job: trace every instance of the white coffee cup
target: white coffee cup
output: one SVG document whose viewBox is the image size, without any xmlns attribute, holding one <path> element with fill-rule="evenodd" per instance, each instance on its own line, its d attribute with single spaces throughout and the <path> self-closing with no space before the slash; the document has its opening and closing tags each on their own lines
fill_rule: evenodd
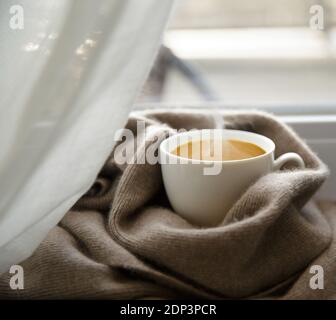
<svg viewBox="0 0 336 320">
<path fill-rule="evenodd" d="M 214 226 L 222 221 L 226 214 L 247 188 L 263 175 L 279 169 L 286 163 L 290 161 L 295 163 L 300 169 L 305 167 L 303 159 L 296 153 L 287 153 L 274 160 L 275 145 L 272 140 L 264 136 L 246 131 L 221 129 L 205 129 L 179 133 L 164 140 L 160 145 L 159 154 L 164 185 L 170 202 L 174 210 L 183 217 L 193 223 L 202 226 Z M 197 160 L 184 158 L 172 153 L 179 145 L 213 137 L 239 140 L 255 144 L 263 149 L 265 153 L 261 155 L 247 159 L 224 161 Z"/>
</svg>

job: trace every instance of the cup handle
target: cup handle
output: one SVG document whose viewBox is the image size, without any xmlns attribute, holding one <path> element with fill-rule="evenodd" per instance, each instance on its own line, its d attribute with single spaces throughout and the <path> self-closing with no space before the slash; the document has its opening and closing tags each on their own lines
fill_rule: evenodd
<svg viewBox="0 0 336 320">
<path fill-rule="evenodd" d="M 273 166 L 273 171 L 279 170 L 285 163 L 290 161 L 294 162 L 297 166 L 297 167 L 301 169 L 305 168 L 305 164 L 301 156 L 296 153 L 290 152 L 282 155 L 275 160 Z"/>
</svg>

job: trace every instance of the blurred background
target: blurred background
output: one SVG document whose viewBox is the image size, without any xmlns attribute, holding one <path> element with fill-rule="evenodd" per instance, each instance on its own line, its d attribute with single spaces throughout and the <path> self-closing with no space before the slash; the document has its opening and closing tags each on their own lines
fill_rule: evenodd
<svg viewBox="0 0 336 320">
<path fill-rule="evenodd" d="M 336 0 L 283 0 L 279 1 L 267 0 L 244 1 L 240 0 L 209 0 L 205 1 L 177 0 L 175 9 L 164 37 L 164 44 L 141 95 L 137 102 L 172 103 L 194 103 L 206 101 L 228 107 L 270 107 L 274 110 L 291 109 L 293 113 L 309 109 L 317 113 L 336 112 Z M 310 22 L 314 14 L 309 11 L 313 5 L 320 5 L 323 9 L 323 31 L 311 27 Z"/>
</svg>

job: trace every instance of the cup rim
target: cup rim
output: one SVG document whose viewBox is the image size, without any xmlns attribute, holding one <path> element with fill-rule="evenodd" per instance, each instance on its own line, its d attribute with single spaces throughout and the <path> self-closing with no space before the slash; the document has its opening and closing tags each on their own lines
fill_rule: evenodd
<svg viewBox="0 0 336 320">
<path fill-rule="evenodd" d="M 269 138 L 263 135 L 256 133 L 248 131 L 243 130 L 227 129 L 198 129 L 196 130 L 192 130 L 175 134 L 163 140 L 160 144 L 160 153 L 163 153 L 168 156 L 177 159 L 181 159 L 190 163 L 197 164 L 211 164 L 215 163 L 230 164 L 246 162 L 254 161 L 254 160 L 263 158 L 268 156 L 274 152 L 275 148 L 275 143 Z M 252 142 L 261 148 L 265 151 L 265 153 L 257 156 L 244 159 L 230 160 L 209 160 L 193 159 L 180 156 L 173 154 L 171 150 L 167 150 L 166 147 L 168 141 L 174 139 L 178 136 L 187 135 L 191 133 L 197 132 L 201 132 L 204 131 L 219 131 L 224 132 L 222 131 L 233 133 L 241 133 L 253 136 L 256 136 L 263 139 L 268 142 L 271 146 L 268 151 L 263 148 L 259 143 Z M 252 143 L 241 138 L 236 138 L 242 141 Z"/>
</svg>

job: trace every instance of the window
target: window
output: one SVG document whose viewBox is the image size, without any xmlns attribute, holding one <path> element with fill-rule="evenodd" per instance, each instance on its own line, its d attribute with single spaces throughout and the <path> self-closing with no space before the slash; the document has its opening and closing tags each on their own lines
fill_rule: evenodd
<svg viewBox="0 0 336 320">
<path fill-rule="evenodd" d="M 210 106 L 225 108 L 259 108 L 278 114 L 297 131 L 329 166 L 331 171 L 331 176 L 320 192 L 320 197 L 333 198 L 336 187 L 336 6 L 335 0 L 284 0 L 280 1 L 264 0 L 245 1 L 241 0 L 209 0 L 205 1 L 177 0 L 177 4 L 164 39 L 165 48 L 162 49 L 139 101 L 147 107 L 165 105 L 172 106 L 181 104 L 192 107 L 199 106 L 205 107 Z"/>
<path fill-rule="evenodd" d="M 275 1 L 265 0 L 246 1 L 220 0 L 197 1 L 187 0 L 178 0 L 177 4 L 164 40 L 165 45 L 169 48 L 177 60 L 167 63 L 164 58 L 164 53 L 161 54 L 161 67 L 155 66 L 161 73 L 159 78 L 162 83 L 143 97 L 145 101 L 152 100 L 171 103 L 178 102 L 218 101 L 223 105 L 234 107 L 272 107 L 280 111 L 300 112 L 304 109 L 319 112 L 333 111 L 336 100 L 336 2 L 331 0 L 318 1 L 296 0 Z M 319 5 L 322 10 L 321 23 L 323 30 L 316 30 L 310 25 L 311 19 L 315 17 L 314 5 Z"/>
</svg>

